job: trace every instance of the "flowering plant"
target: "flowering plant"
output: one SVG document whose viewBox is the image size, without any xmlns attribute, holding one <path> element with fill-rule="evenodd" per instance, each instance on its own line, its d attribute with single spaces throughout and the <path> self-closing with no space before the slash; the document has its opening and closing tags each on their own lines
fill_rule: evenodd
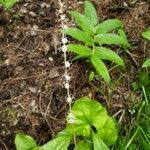
<svg viewBox="0 0 150 150">
<path fill-rule="evenodd" d="M 77 150 L 100 150 L 100 149 L 104 150 L 109 150 L 109 146 L 115 143 L 115 142 L 117 138 L 117 132 L 116 125 L 113 119 L 107 113 L 106 109 L 99 103 L 86 97 L 84 98 L 77 99 L 72 108 L 72 112 L 68 113 L 67 118 L 67 123 L 66 128 L 59 132 L 55 138 L 42 146 L 37 146 L 37 145 L 33 138 L 29 136 L 20 134 L 17 134 L 15 141 L 16 146 L 17 150 L 29 150 L 27 149 L 36 150 L 67 150 L 69 146 L 70 145 L 74 145 L 74 149 Z M 75 134 L 76 142 L 75 144 L 71 142 Z"/>
</svg>

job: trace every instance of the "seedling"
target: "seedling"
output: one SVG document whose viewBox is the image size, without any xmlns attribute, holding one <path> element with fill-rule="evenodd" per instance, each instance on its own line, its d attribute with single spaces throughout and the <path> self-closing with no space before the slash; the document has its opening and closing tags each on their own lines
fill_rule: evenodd
<svg viewBox="0 0 150 150">
<path fill-rule="evenodd" d="M 74 146 L 74 150 L 109 150 L 109 146 L 113 145 L 117 139 L 117 131 L 115 122 L 107 113 L 106 109 L 99 103 L 86 97 L 85 98 L 77 99 L 72 108 L 72 112 L 68 114 L 67 119 L 68 120 L 72 119 L 72 121 L 71 125 L 68 121 L 65 129 L 59 133 L 58 134 L 55 138 L 42 146 L 37 146 L 37 145 L 33 138 L 27 135 L 19 134 L 16 135 L 15 143 L 16 145 L 17 150 L 57 150 L 67 150 L 69 146 L 70 145 Z M 74 135 L 76 138 L 76 144 L 72 142 Z M 74 117 L 72 118 L 72 113 Z"/>
<path fill-rule="evenodd" d="M 77 54 L 77 55 L 76 59 L 83 58 L 87 58 L 92 64 L 96 70 L 99 75 L 109 84 L 110 80 L 109 72 L 103 61 L 104 60 L 108 60 L 113 62 L 120 66 L 125 67 L 124 62 L 118 55 L 118 54 L 108 48 L 108 46 L 115 45 L 121 46 L 124 48 L 128 48 L 129 44 L 124 31 L 123 28 L 123 24 L 120 20 L 116 19 L 110 19 L 106 20 L 101 23 L 98 23 L 98 21 L 96 11 L 94 7 L 89 1 L 85 1 L 84 8 L 84 15 L 76 11 L 69 11 L 69 13 L 75 20 L 75 21 L 79 28 L 70 27 L 70 28 L 64 30 L 65 34 L 72 37 L 77 40 L 81 42 L 83 44 L 71 44 L 67 45 L 68 50 L 72 52 Z"/>
<path fill-rule="evenodd" d="M 4 8 L 6 8 L 8 10 L 19 0 L 0 0 L 0 4 L 2 4 Z"/>
</svg>

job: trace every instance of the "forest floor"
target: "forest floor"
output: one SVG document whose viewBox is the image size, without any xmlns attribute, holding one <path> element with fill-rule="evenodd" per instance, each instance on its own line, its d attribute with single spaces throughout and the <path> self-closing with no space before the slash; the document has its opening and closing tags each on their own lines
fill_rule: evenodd
<svg viewBox="0 0 150 150">
<path fill-rule="evenodd" d="M 65 125 L 65 119 L 68 109 L 68 105 L 65 100 L 66 96 L 66 91 L 63 84 L 64 82 L 64 66 L 62 53 L 59 50 L 61 42 L 59 7 L 57 0 L 45 0 L 41 1 L 37 0 L 23 0 L 18 3 L 9 11 L 7 11 L 0 7 L 0 150 L 5 150 L 4 143 L 9 150 L 14 150 L 14 143 L 15 133 L 20 132 L 31 135 L 40 145 L 48 141 L 60 131 Z M 134 92 L 131 87 L 131 84 L 135 81 L 143 62 L 148 55 L 150 55 L 150 45 L 148 42 L 141 38 L 141 32 L 150 25 L 150 4 L 149 0 L 93 0 L 93 4 L 95 5 L 100 21 L 101 21 L 111 18 L 118 18 L 124 23 L 126 32 L 131 46 L 129 50 L 130 53 L 126 53 L 122 50 L 118 48 L 114 50 L 125 60 L 127 68 L 126 70 L 116 67 L 111 63 L 107 63 L 110 70 L 111 78 L 111 84 L 109 87 L 104 81 L 94 81 L 90 83 L 88 81 L 88 75 L 91 70 L 91 66 L 83 60 L 73 62 L 69 71 L 71 77 L 71 95 L 76 99 L 80 97 L 87 96 L 95 99 L 103 104 L 107 108 L 109 113 L 113 116 L 117 113 L 120 112 L 116 117 L 116 120 L 122 122 L 122 124 L 132 124 L 132 115 L 130 112 L 138 105 L 142 98 L 140 92 Z M 63 0 L 68 21 L 66 23 L 70 26 L 74 23 L 67 13 L 68 10 L 72 10 L 83 11 L 83 3 L 79 0 Z M 69 53 L 67 58 L 71 61 L 74 55 Z M 128 114 L 123 117 L 122 112 Z"/>
</svg>

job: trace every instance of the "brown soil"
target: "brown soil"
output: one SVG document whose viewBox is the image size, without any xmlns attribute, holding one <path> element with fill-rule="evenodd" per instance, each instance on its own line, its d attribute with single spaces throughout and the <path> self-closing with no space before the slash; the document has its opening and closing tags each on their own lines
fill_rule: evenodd
<svg viewBox="0 0 150 150">
<path fill-rule="evenodd" d="M 11 11 L 6 11 L 0 6 L 0 150 L 5 149 L 4 144 L 6 145 L 9 150 L 13 150 L 15 133 L 22 132 L 33 136 L 40 145 L 48 141 L 59 131 L 65 126 L 65 116 L 68 110 L 68 106 L 65 101 L 66 91 L 63 86 L 64 81 L 63 76 L 64 70 L 62 53 L 57 49 L 61 46 L 60 39 L 60 27 L 58 10 L 59 6 L 58 2 L 53 0 L 43 0 L 42 2 L 38 0 L 22 0 L 11 9 Z M 142 39 L 140 33 L 150 25 L 150 4 L 149 0 L 121 0 L 92 0 L 97 9 L 100 21 L 110 18 L 118 18 L 124 22 L 129 40 L 132 46 L 130 50 L 131 54 L 123 52 L 123 50 L 115 49 L 126 60 L 127 70 L 123 70 L 119 68 L 112 69 L 111 73 L 112 83 L 109 88 L 105 83 L 98 81 L 88 84 L 88 75 L 92 67 L 84 61 L 73 62 L 73 63 L 69 72 L 72 77 L 71 86 L 71 93 L 76 98 L 83 96 L 88 96 L 96 99 L 108 108 L 109 113 L 113 115 L 120 111 L 127 111 L 135 107 L 140 99 L 140 94 L 131 92 L 131 84 L 135 79 L 138 73 L 144 58 L 150 56 L 150 44 Z M 82 11 L 83 6 L 79 0 L 64 0 L 66 8 L 66 12 L 69 9 Z M 122 122 L 129 122 L 130 118 L 123 118 Z M 72 24 L 70 16 L 68 18 L 68 25 Z M 108 63 L 109 68 L 113 68 L 114 64 Z M 69 54 L 68 59 L 72 60 L 72 54 Z M 49 5 L 42 7 L 43 1 L 44 2 Z M 117 116 L 118 120 L 122 114 L 122 113 Z"/>
</svg>

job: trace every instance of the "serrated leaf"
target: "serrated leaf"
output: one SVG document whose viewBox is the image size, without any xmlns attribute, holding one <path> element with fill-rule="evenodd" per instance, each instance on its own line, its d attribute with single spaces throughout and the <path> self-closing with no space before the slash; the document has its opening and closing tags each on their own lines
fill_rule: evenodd
<svg viewBox="0 0 150 150">
<path fill-rule="evenodd" d="M 148 59 L 144 62 L 142 66 L 143 68 L 146 67 L 150 67 L 150 58 Z"/>
<path fill-rule="evenodd" d="M 33 138 L 30 136 L 21 134 L 17 134 L 15 138 L 15 142 L 16 148 L 18 150 L 29 150 L 34 148 L 38 146 L 37 145 Z"/>
<path fill-rule="evenodd" d="M 89 18 L 87 18 L 83 15 L 82 14 L 75 11 L 69 11 L 69 14 L 73 16 L 74 17 L 76 22 L 79 27 L 89 35 L 93 35 L 94 33 L 94 29 L 91 23 L 88 19 Z"/>
<path fill-rule="evenodd" d="M 111 50 L 103 47 L 96 47 L 95 50 L 95 55 L 97 55 L 100 59 L 104 60 L 108 60 L 113 62 L 123 67 L 125 67 L 123 60 L 122 60 L 118 54 Z"/>
<path fill-rule="evenodd" d="M 69 44 L 71 45 L 67 45 L 67 49 L 70 51 L 83 56 L 87 57 L 91 55 L 92 53 L 92 51 L 89 47 L 81 45 L 73 44 Z"/>
<path fill-rule="evenodd" d="M 117 139 L 117 132 L 116 125 L 115 121 L 111 118 L 110 117 L 106 120 L 108 121 L 106 122 L 102 129 L 97 132 L 97 136 L 103 140 L 108 146 L 110 146 L 114 144 L 115 144 L 115 143 Z"/>
<path fill-rule="evenodd" d="M 57 137 L 47 143 L 40 147 L 40 150 L 68 150 L 68 147 L 72 138 L 72 135 L 68 133 L 63 134 L 65 133 L 60 133 Z"/>
<path fill-rule="evenodd" d="M 93 132 L 92 134 L 93 136 L 93 140 L 94 150 L 109 150 L 109 147 L 103 142 L 101 138 L 99 138 L 99 136 Z"/>
<path fill-rule="evenodd" d="M 85 1 L 84 6 L 84 14 L 89 20 L 94 27 L 97 23 L 97 16 L 96 11 L 92 3 L 88 1 Z"/>
<path fill-rule="evenodd" d="M 108 84 L 110 82 L 110 78 L 108 70 L 105 65 L 101 60 L 102 59 L 98 58 L 99 57 L 95 54 L 93 54 L 91 58 L 91 61 L 96 70 L 101 77 L 102 75 L 102 77 Z"/>
<path fill-rule="evenodd" d="M 150 27 L 148 30 L 142 33 L 142 36 L 147 39 L 150 40 Z"/>
<path fill-rule="evenodd" d="M 129 45 L 127 44 L 125 39 L 122 37 L 118 35 L 109 33 L 107 34 L 99 34 L 95 36 L 94 40 L 96 43 L 110 45 L 112 44 L 117 45 L 121 45 L 125 46 Z"/>
<path fill-rule="evenodd" d="M 123 26 L 123 24 L 120 20 L 116 19 L 109 19 L 107 20 L 106 20 L 96 26 L 96 33 L 99 33 L 97 34 L 101 33 L 101 34 L 110 32 L 115 29 L 122 28 Z"/>
<path fill-rule="evenodd" d="M 86 43 L 84 44 L 92 46 L 93 45 L 93 41 L 91 37 L 86 33 L 80 30 L 81 29 L 73 28 L 69 28 L 65 30 L 65 34 L 70 36 L 80 41 Z"/>
<path fill-rule="evenodd" d="M 76 100 L 72 108 L 72 111 L 76 119 L 75 123 L 79 125 L 84 123 L 90 126 L 94 126 L 97 130 L 103 127 L 103 126 L 107 120 L 108 116 L 105 108 L 101 106 L 101 104 L 93 100 L 88 99 L 90 98 L 84 97 L 86 98 L 83 98 Z M 84 128 L 83 129 L 84 131 Z"/>
</svg>

